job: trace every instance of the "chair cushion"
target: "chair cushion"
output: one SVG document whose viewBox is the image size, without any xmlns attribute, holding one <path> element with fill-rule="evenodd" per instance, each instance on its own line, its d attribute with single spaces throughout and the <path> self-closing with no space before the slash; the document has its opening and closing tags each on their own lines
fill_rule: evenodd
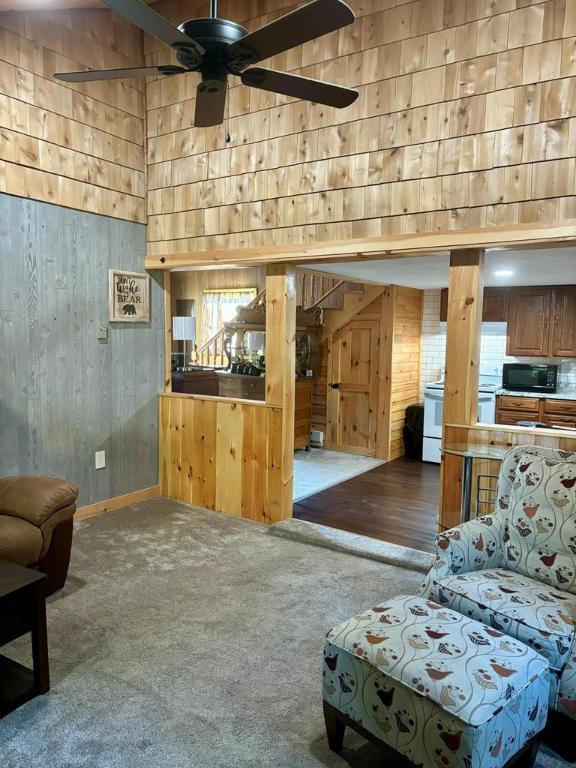
<svg viewBox="0 0 576 768">
<path fill-rule="evenodd" d="M 42 534 L 40 529 L 34 525 L 19 518 L 10 516 L 0 515 L 0 558 L 21 565 L 26 566 L 38 561 L 42 545 Z"/>
<path fill-rule="evenodd" d="M 504 558 L 506 567 L 561 590 L 576 593 L 576 464 L 525 453 L 520 459 L 511 490 Z"/>
<path fill-rule="evenodd" d="M 78 489 L 74 484 L 48 476 L 15 476 L 0 479 L 0 513 L 21 518 L 35 525 L 40 526 L 44 524 L 50 516 L 63 507 L 68 507 L 74 504 L 78 495 Z"/>
<path fill-rule="evenodd" d="M 568 658 L 575 631 L 576 617 L 576 596 L 553 588 L 523 575 L 502 569 L 489 569 L 435 579 L 431 583 L 430 597 L 438 602 L 522 641 L 544 656 L 554 670 L 561 671 Z"/>
</svg>

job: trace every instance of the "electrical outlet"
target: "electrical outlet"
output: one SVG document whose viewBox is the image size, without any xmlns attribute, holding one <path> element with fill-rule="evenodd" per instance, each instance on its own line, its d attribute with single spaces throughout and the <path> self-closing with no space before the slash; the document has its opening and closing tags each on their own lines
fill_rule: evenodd
<svg viewBox="0 0 576 768">
<path fill-rule="evenodd" d="M 105 468 L 106 465 L 105 452 L 104 450 L 100 451 L 95 451 L 95 466 L 96 470 Z"/>
</svg>

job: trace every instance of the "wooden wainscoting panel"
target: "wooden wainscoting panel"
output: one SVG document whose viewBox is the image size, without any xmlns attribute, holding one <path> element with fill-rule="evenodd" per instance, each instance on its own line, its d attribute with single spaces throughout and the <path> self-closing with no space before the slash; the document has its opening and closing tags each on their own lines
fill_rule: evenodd
<svg viewBox="0 0 576 768">
<path fill-rule="evenodd" d="M 161 494 L 186 503 L 266 523 L 276 522 L 285 517 L 285 502 L 286 484 L 282 474 L 282 409 L 248 401 L 237 401 L 221 398 L 167 393 L 160 396 L 160 460 Z"/>
</svg>

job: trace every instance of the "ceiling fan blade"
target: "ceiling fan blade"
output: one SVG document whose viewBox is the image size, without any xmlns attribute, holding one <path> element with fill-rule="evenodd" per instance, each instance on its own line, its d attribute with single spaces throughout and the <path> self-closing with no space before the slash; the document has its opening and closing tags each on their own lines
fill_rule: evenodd
<svg viewBox="0 0 576 768">
<path fill-rule="evenodd" d="M 317 80 L 263 68 L 252 68 L 242 73 L 241 79 L 244 84 L 252 87 L 338 108 L 345 108 L 354 102 L 358 96 L 358 92 L 352 89 L 335 85 Z"/>
<path fill-rule="evenodd" d="M 197 88 L 194 127 L 208 127 L 217 125 L 223 122 L 226 100 L 227 82 L 224 80 L 217 83 L 210 81 L 209 83 L 201 82 Z"/>
<path fill-rule="evenodd" d="M 194 52 L 199 60 L 206 51 L 201 45 L 181 31 L 164 17 L 140 0 L 101 0 L 104 4 L 148 33 L 174 48 L 184 47 Z"/>
<path fill-rule="evenodd" d="M 234 68 L 241 70 L 246 67 L 352 23 L 355 19 L 355 14 L 349 6 L 341 0 L 314 0 L 306 5 L 245 36 L 229 46 L 229 61 Z"/>
<path fill-rule="evenodd" d="M 181 67 L 169 65 L 161 66 L 141 67 L 100 70 L 88 70 L 75 72 L 61 73 L 53 74 L 53 78 L 66 82 L 76 83 L 103 80 L 118 79 L 161 74 L 162 75 L 171 75 L 183 73 L 189 71 Z"/>
</svg>

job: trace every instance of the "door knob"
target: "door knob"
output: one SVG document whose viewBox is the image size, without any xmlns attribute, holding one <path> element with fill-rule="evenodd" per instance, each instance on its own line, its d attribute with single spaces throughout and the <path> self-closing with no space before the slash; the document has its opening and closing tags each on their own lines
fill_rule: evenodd
<svg viewBox="0 0 576 768">
<path fill-rule="evenodd" d="M 331 383 L 330 386 L 333 389 L 339 389 L 340 387 L 340 383 Z"/>
</svg>

